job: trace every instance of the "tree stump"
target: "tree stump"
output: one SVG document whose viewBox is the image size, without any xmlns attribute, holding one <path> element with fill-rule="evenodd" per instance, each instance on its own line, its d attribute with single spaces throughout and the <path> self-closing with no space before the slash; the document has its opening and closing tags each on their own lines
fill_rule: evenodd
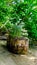
<svg viewBox="0 0 37 65">
<path fill-rule="evenodd" d="M 24 38 L 11 38 L 9 37 L 7 41 L 7 44 L 8 50 L 14 53 L 19 54 L 27 54 L 29 47 L 29 40 Z"/>
</svg>

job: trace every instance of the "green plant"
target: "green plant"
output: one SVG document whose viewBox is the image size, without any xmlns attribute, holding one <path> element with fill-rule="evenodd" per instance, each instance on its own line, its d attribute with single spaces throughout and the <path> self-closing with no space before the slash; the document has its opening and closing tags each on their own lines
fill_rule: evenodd
<svg viewBox="0 0 37 65">
<path fill-rule="evenodd" d="M 22 30 L 21 26 L 13 25 L 11 29 L 10 30 L 10 36 L 14 38 L 18 38 L 21 37 L 22 33 L 21 30 Z"/>
<path fill-rule="evenodd" d="M 26 29 L 28 33 L 28 37 L 33 39 L 37 40 L 37 0 L 30 0 L 32 1 L 28 0 L 23 0 L 23 3 L 22 0 L 20 1 L 22 2 L 17 2 L 15 1 L 16 4 L 13 5 L 13 11 L 11 13 L 11 23 L 16 24 L 17 22 L 17 25 L 21 25 L 19 24 L 23 22 L 24 23 L 23 26 L 23 30 L 25 28 Z M 17 3 L 18 3 L 18 4 L 17 5 Z"/>
<path fill-rule="evenodd" d="M 10 6 L 10 4 L 11 0 L 10 1 L 8 0 L 0 0 L 0 27 L 1 29 L 4 25 L 5 27 L 5 25 L 9 20 L 10 14 L 11 9 L 12 10 Z"/>
<path fill-rule="evenodd" d="M 34 40 L 37 40 L 37 0 L 32 0 L 30 1 L 28 0 L 28 3 L 27 3 L 29 7 L 28 8 L 26 14 L 28 15 L 24 17 L 26 17 L 25 20 L 26 18 L 25 22 L 26 20 L 25 24 L 25 28 L 26 28 L 28 33 L 28 37 Z"/>
<path fill-rule="evenodd" d="M 17 33 L 15 33 L 13 31 L 15 31 L 15 26 L 16 26 L 16 31 L 18 31 L 20 29 L 20 32 L 19 33 L 21 32 L 21 28 L 18 28 L 19 26 L 21 26 L 23 30 L 26 29 L 27 30 L 28 36 L 29 38 L 37 40 L 37 0 L 23 0 L 23 1 L 21 0 L 18 1 L 18 0 L 12 0 L 12 1 L 9 1 L 10 0 L 4 2 L 4 5 L 2 6 L 0 5 L 2 8 L 5 8 L 3 10 L 6 10 L 6 12 L 4 12 L 5 15 L 2 15 L 2 17 L 1 17 L 1 15 L 0 15 L 1 18 L 0 18 L 0 21 L 3 21 L 4 23 L 6 23 L 4 26 L 6 26 L 7 29 L 9 32 L 11 32 L 10 34 L 16 36 L 16 35 L 18 36 Z M 0 10 L 1 14 L 2 14 L 2 11 Z M 2 18 L 2 17 L 6 17 L 6 19 L 5 18 Z M 8 3 L 8 5 L 6 5 Z M 4 20 L 6 20 L 6 22 Z M 2 20 L 2 19 L 4 19 Z M 22 24 L 22 23 L 24 23 Z M 12 31 L 12 30 L 14 30 Z M 23 32 L 22 33 L 23 34 Z M 1 1 L 2 2 L 2 1 Z M 9 1 L 9 2 L 8 1 Z M 4 6 L 5 5 L 5 6 Z M 1 19 L 2 18 L 2 19 Z M 7 22 L 8 21 L 8 22 Z M 6 22 L 7 22 L 7 23 Z M 13 27 L 12 27 L 13 26 Z M 12 32 L 11 31 L 12 31 Z M 25 33 L 24 34 L 25 34 Z"/>
</svg>

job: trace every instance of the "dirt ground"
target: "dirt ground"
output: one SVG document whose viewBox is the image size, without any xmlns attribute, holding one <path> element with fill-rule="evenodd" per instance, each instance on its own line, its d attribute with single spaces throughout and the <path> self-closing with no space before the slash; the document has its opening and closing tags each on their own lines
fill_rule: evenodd
<svg viewBox="0 0 37 65">
<path fill-rule="evenodd" d="M 0 40 L 0 65 L 37 65 L 37 49 L 32 49 L 28 51 L 30 52 L 26 55 L 18 55 L 11 53 L 6 49 L 5 44 L 6 46 L 6 41 Z"/>
</svg>

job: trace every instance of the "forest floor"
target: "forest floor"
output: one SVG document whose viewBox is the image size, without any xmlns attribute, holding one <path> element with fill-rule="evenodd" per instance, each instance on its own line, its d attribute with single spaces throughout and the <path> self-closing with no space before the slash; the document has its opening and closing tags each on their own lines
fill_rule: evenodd
<svg viewBox="0 0 37 65">
<path fill-rule="evenodd" d="M 11 53 L 6 49 L 5 44 L 6 46 L 6 41 L 0 40 L 0 65 L 37 65 L 37 48 L 35 49 L 30 49 L 28 54 L 26 55 L 18 55 Z"/>
</svg>

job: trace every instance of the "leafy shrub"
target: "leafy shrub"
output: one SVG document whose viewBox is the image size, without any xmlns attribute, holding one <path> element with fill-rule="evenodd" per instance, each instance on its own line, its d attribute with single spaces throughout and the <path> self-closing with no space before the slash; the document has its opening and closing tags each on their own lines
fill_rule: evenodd
<svg viewBox="0 0 37 65">
<path fill-rule="evenodd" d="M 18 36 L 17 33 L 14 33 L 13 31 L 17 31 L 20 30 L 19 34 L 21 32 L 21 28 L 18 28 L 19 26 L 22 26 L 22 29 L 26 29 L 29 37 L 29 38 L 37 40 L 37 0 L 24 0 L 22 1 L 22 0 L 19 0 L 19 1 L 18 0 L 12 0 L 12 1 L 10 1 L 8 0 L 8 1 L 6 1 L 4 0 L 4 1 L 0 1 L 1 3 L 3 3 L 2 5 L 0 4 L 0 12 L 1 14 L 0 14 L 0 22 L 6 23 L 5 25 L 8 31 L 11 32 L 11 35 L 17 36 L 16 35 Z M 12 28 L 12 26 L 14 27 Z M 23 26 L 22 23 L 23 23 Z M 9 23 L 11 23 L 9 24 Z M 12 30 L 14 30 L 12 31 Z M 9 1 L 9 2 L 8 1 Z M 2 9 L 1 8 L 2 8 Z M 8 22 L 7 21 L 8 21 Z M 6 22 L 7 22 L 7 23 Z M 16 27 L 16 28 L 15 28 Z M 15 30 L 16 29 L 16 30 Z M 12 31 L 12 32 L 11 32 Z"/>
</svg>

